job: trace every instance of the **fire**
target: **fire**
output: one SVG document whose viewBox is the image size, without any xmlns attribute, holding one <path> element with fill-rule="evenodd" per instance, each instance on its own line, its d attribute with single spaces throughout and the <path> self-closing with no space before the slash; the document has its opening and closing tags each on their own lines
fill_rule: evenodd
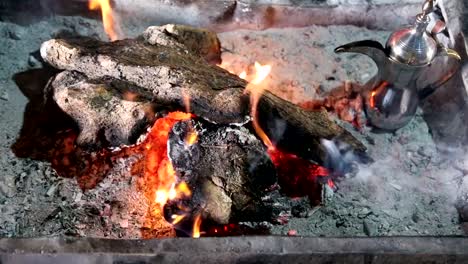
<svg viewBox="0 0 468 264">
<path fill-rule="evenodd" d="M 257 107 L 260 99 L 267 87 L 264 82 L 271 72 L 272 65 L 263 65 L 255 61 L 252 74 L 247 74 L 247 71 L 242 71 L 238 76 L 243 79 L 248 81 L 249 83 L 245 89 L 245 93 L 249 93 L 250 99 L 252 122 L 254 129 L 259 137 L 268 148 L 267 152 L 271 159 L 277 170 L 282 188 L 289 195 L 300 195 L 298 196 L 309 195 L 312 199 L 313 195 L 317 195 L 317 177 L 324 177 L 329 175 L 328 169 L 311 163 L 295 155 L 281 151 L 273 144 L 265 132 L 261 127 L 258 121 Z M 332 180 L 328 179 L 327 184 L 334 189 L 335 186 Z M 229 65 L 221 64 L 220 67 L 229 69 Z"/>
<path fill-rule="evenodd" d="M 191 146 L 196 143 L 198 139 L 198 135 L 192 125 L 190 125 L 189 128 L 189 130 L 185 140 L 186 144 L 188 147 Z M 183 100 L 185 107 L 187 113 L 190 113 L 190 96 L 184 92 L 183 93 Z"/>
<path fill-rule="evenodd" d="M 250 81 L 251 84 L 258 85 L 260 84 L 267 78 L 271 71 L 271 65 L 261 65 L 261 64 L 257 62 L 256 61 L 254 65 L 255 69 L 255 74 L 253 80 Z M 248 85 L 247 89 L 249 87 Z M 263 90 L 264 89 L 260 90 L 263 91 Z"/>
<path fill-rule="evenodd" d="M 170 132 L 172 128 L 177 122 L 191 119 L 195 117 L 193 114 L 182 112 L 171 112 L 166 116 L 157 120 L 156 121 L 147 137 L 143 143 L 145 151 L 144 184 L 147 189 L 146 193 L 148 198 L 155 206 L 151 207 L 149 217 L 154 218 L 163 214 L 163 208 L 165 204 L 176 199 L 191 198 L 192 192 L 189 186 L 186 182 L 179 182 L 175 171 L 167 154 L 167 144 Z M 190 214 L 190 209 L 185 207 L 181 204 L 177 205 L 179 210 L 177 214 L 172 214 L 168 220 L 172 226 L 179 224 L 187 219 Z M 198 136 L 193 128 L 189 127 L 190 130 L 185 142 L 189 146 L 196 143 Z M 201 216 L 196 216 L 193 228 L 194 237 L 200 236 Z"/>
<path fill-rule="evenodd" d="M 272 68 L 271 65 L 262 65 L 255 61 L 254 68 L 254 73 L 252 78 L 248 84 L 245 89 L 245 93 L 249 93 L 250 97 L 251 113 L 253 126 L 257 134 L 262 140 L 266 146 L 270 149 L 274 147 L 271 141 L 263 130 L 260 126 L 258 122 L 258 117 L 257 110 L 258 102 L 262 95 L 265 90 L 266 86 L 263 82 L 268 76 L 270 73 Z M 246 76 L 244 72 L 240 74 Z"/>
<path fill-rule="evenodd" d="M 181 222 L 186 216 L 185 214 L 180 215 L 174 214 L 170 217 L 173 219 L 172 224 L 175 225 Z"/>
<path fill-rule="evenodd" d="M 186 196 L 190 196 L 191 192 L 188 186 L 185 182 L 177 183 L 176 173 L 167 155 L 167 143 L 170 131 L 175 123 L 182 120 L 187 120 L 193 117 L 192 114 L 180 112 L 171 112 L 166 117 L 158 119 L 153 126 L 151 131 L 145 141 L 146 154 L 145 177 L 150 184 L 154 184 L 155 190 L 154 197 L 154 201 L 162 207 L 167 203 L 167 201 Z"/>
<path fill-rule="evenodd" d="M 195 238 L 199 238 L 200 236 L 201 217 L 201 216 L 199 213 L 195 218 L 193 226 L 193 232 L 192 237 Z"/>
<path fill-rule="evenodd" d="M 192 129 L 194 128 L 191 128 L 186 138 L 186 142 L 187 146 L 190 146 L 196 143 L 198 139 L 198 134 Z"/>
<path fill-rule="evenodd" d="M 119 39 L 120 31 L 120 29 L 116 21 L 112 8 L 110 4 L 110 0 L 89 0 L 89 3 L 88 8 L 91 10 L 101 10 L 103 24 L 105 30 L 107 34 L 111 40 L 112 41 Z"/>
</svg>

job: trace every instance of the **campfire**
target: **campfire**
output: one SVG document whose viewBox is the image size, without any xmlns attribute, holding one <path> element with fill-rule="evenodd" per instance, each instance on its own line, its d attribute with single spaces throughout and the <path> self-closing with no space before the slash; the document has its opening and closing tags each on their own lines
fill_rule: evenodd
<svg viewBox="0 0 468 264">
<path fill-rule="evenodd" d="M 43 59 L 54 68 L 54 75 L 45 88 L 50 97 L 52 111 L 63 112 L 70 126 L 61 128 L 54 136 L 54 144 L 43 158 L 48 159 L 60 176 L 76 178 L 84 192 L 97 186 L 121 159 L 132 160 L 129 164 L 148 205 L 142 236 L 147 238 L 178 235 L 191 236 L 239 234 L 242 222 L 284 222 L 288 219 L 273 207 L 272 196 L 282 196 L 291 198 L 307 197 L 312 207 L 321 204 L 324 184 L 331 189 L 337 188 L 335 183 L 357 159 L 344 161 L 340 155 L 365 155 L 365 148 L 362 143 L 330 119 L 327 112 L 320 110 L 309 111 L 282 99 L 269 92 L 266 79 L 274 66 L 255 62 L 240 73 L 229 72 L 229 65 L 221 64 L 221 46 L 216 34 L 207 30 L 177 25 L 150 27 L 139 38 L 116 40 L 122 37 L 109 1 L 90 1 L 89 9 L 101 9 L 104 26 L 111 42 L 102 42 L 91 38 L 53 39 L 43 43 L 40 52 Z M 337 143 L 349 146 L 342 154 L 337 147 Z M 16 151 L 19 156 L 24 146 L 16 144 Z M 336 162 L 346 162 L 343 166 L 334 166 Z"/>
<path fill-rule="evenodd" d="M 139 232 L 126 236 L 131 238 L 200 237 L 270 234 L 270 226 L 282 226 L 291 237 L 298 233 L 287 224 L 293 218 L 306 218 L 327 205 L 333 195 L 347 196 L 340 188 L 350 189 L 345 180 L 361 181 L 358 192 L 373 193 L 372 189 L 366 190 L 366 182 L 371 182 L 376 190 L 389 184 L 397 193 L 408 186 L 420 184 L 421 178 L 402 181 L 379 182 L 371 177 L 376 171 L 385 177 L 394 169 L 403 164 L 437 162 L 419 148 L 408 151 L 403 146 L 413 139 L 407 130 L 431 130 L 414 125 L 403 132 L 396 131 L 414 119 L 422 120 L 417 103 L 405 104 L 415 94 L 393 93 L 407 76 L 390 81 L 382 72 L 393 77 L 393 56 L 366 84 L 337 80 L 336 76 L 346 71 L 323 65 L 331 73 L 324 77 L 332 88 L 315 87 L 314 98 L 306 97 L 296 81 L 277 81 L 289 74 L 275 57 L 257 56 L 265 47 L 242 46 L 251 57 L 239 59 L 226 43 L 233 42 L 229 33 L 222 36 L 228 40 L 223 42 L 217 33 L 205 28 L 175 24 L 148 27 L 136 37 L 126 37 L 115 8 L 116 3 L 108 0 L 89 0 L 87 8 L 101 17 L 107 41 L 91 37 L 60 35 L 43 42 L 39 52 L 44 67 L 16 74 L 14 78 L 19 87 L 25 79 L 41 85 L 40 101 L 31 100 L 27 113 L 36 112 L 41 118 L 26 113 L 23 127 L 12 149 L 17 157 L 49 162 L 54 172 L 61 178 L 73 179 L 80 194 L 72 197 L 79 203 L 82 196 L 113 185 L 126 190 L 123 204 L 109 201 L 90 209 L 85 207 L 86 214 L 93 215 L 81 228 L 85 230 L 99 218 L 101 222 L 111 221 L 120 228 L 127 229 L 130 222 Z M 378 212 L 351 207 L 355 212 L 335 213 L 330 225 L 339 228 L 348 224 L 342 214 L 361 219 L 363 232 L 371 237 L 376 228 L 393 234 L 385 222 L 375 227 L 364 220 L 399 208 L 384 208 Z M 384 57 L 389 49 L 376 42 L 363 41 L 340 46 L 335 52 L 363 52 L 363 47 L 371 49 L 370 56 L 377 63 L 376 54 Z M 415 92 L 421 102 L 460 69 L 447 63 L 445 77 L 427 85 Z M 458 62 L 462 57 L 456 51 L 444 47 L 447 56 Z M 426 74 L 436 76 L 440 70 L 433 63 Z M 313 71 L 308 64 L 294 71 Z M 353 64 L 352 57 L 340 57 L 336 63 L 346 60 Z M 132 213 L 120 218 L 121 207 Z M 463 202 L 457 209 L 466 215 L 466 206 Z M 242 38 L 247 43 L 251 36 L 243 31 Z M 271 10 L 271 20 L 282 18 Z M 312 46 L 324 49 L 324 44 L 313 42 Z M 417 164 L 401 170 L 416 170 Z M 425 5 L 424 16 L 432 11 Z M 312 63 L 320 69 L 321 60 Z M 389 153 L 397 148 L 400 153 Z M 349 197 L 358 202 L 360 197 Z"/>
</svg>

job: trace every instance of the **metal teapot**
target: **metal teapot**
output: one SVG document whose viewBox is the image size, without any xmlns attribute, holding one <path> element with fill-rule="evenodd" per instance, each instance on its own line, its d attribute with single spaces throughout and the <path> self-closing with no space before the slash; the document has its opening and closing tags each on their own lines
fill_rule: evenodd
<svg viewBox="0 0 468 264">
<path fill-rule="evenodd" d="M 433 1 L 426 1 L 423 7 L 423 12 L 417 16 L 414 25 L 394 31 L 387 41 L 385 49 L 378 41 L 367 40 L 350 43 L 334 49 L 336 53 L 351 52 L 364 54 L 370 57 L 376 64 L 379 72 L 364 85 L 363 94 L 365 102 L 365 111 L 370 122 L 373 126 L 387 130 L 395 130 L 407 124 L 415 114 L 420 101 L 429 95 L 438 87 L 451 78 L 458 69 L 460 57 L 456 52 L 441 45 L 427 30 L 430 19 L 429 13 L 434 11 Z M 430 67 L 436 58 L 446 56 L 457 63 L 446 63 L 441 67 L 434 69 Z M 437 79 L 428 84 L 424 84 L 429 74 L 432 78 L 437 74 Z M 428 75 L 428 69 L 432 70 Z"/>
</svg>

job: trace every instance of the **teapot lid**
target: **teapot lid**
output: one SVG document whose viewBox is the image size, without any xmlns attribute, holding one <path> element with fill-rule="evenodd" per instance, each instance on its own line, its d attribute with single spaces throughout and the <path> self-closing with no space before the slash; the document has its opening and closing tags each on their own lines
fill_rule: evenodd
<svg viewBox="0 0 468 264">
<path fill-rule="evenodd" d="M 426 1 L 423 7 L 423 12 L 417 16 L 414 25 L 393 32 L 387 41 L 386 46 L 387 51 L 390 58 L 395 61 L 412 66 L 421 66 L 429 64 L 437 54 L 437 41 L 425 31 L 430 21 L 428 14 L 433 11 L 433 1 Z"/>
</svg>

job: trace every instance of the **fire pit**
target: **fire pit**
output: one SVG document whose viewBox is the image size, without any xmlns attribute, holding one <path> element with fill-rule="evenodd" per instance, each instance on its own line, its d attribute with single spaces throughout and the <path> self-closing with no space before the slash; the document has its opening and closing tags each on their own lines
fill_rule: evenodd
<svg viewBox="0 0 468 264">
<path fill-rule="evenodd" d="M 246 236 L 241 238 L 185 242 L 187 247 L 209 247 L 221 241 L 226 247 L 215 245 L 218 250 L 234 249 L 251 253 L 213 257 L 213 251 L 205 251 L 211 262 L 239 259 L 252 262 L 261 254 L 273 260 L 281 247 L 287 256 L 298 254 L 304 257 L 283 261 L 337 261 L 331 250 L 308 250 L 306 245 L 335 244 L 343 259 L 355 256 L 355 262 L 372 261 L 395 253 L 393 261 L 400 262 L 410 255 L 443 261 L 468 254 L 464 248 L 468 217 L 468 156 L 466 152 L 466 44 L 463 38 L 463 8 L 458 1 L 440 1 L 429 10 L 438 44 L 457 55 L 459 65 L 436 90 L 433 84 L 438 72 L 456 61 L 434 60 L 421 77 L 434 92 L 425 94 L 414 117 L 403 127 L 389 131 L 370 121 L 368 105 L 378 99 L 366 98 L 366 83 L 378 70 L 372 61 L 362 56 L 334 54 L 334 48 L 352 41 L 373 39 L 384 43 L 392 31 L 413 20 L 421 8 L 421 2 L 352 4 L 348 3 L 292 3 L 283 4 L 225 1 L 208 6 L 204 2 L 177 1 L 159 4 L 156 14 L 145 11 L 152 3 L 135 2 L 132 7 L 124 0 L 77 2 L 70 6 L 57 1 L 39 1 L 38 13 L 29 20 L 19 21 L 15 10 L 30 9 L 36 2 L 18 4 L 5 0 L 1 28 L 5 34 L 4 47 L 18 47 L 17 54 L 0 51 L 8 65 L 2 76 L 4 84 L 2 114 L 6 121 L 5 156 L 3 160 L 5 176 L 0 183 L 0 236 L 22 239 L 0 239 L 1 250 L 7 261 L 13 248 L 28 253 L 15 261 L 29 261 L 27 255 L 41 253 L 36 249 L 47 247 L 47 252 L 64 254 L 101 253 L 116 261 L 152 261 L 142 255 L 163 256 L 166 251 L 148 252 L 151 247 L 172 248 L 172 242 L 132 241 L 127 239 L 144 239 Z M 69 239 L 26 239 L 57 235 L 77 238 Z M 169 12 L 184 12 L 184 18 L 168 19 Z M 341 17 L 331 21 L 321 13 L 326 10 Z M 376 238 L 386 236 L 417 236 L 413 238 Z M 81 16 L 49 17 L 49 13 Z M 357 248 L 348 250 L 344 244 L 352 242 Z M 447 236 L 426 240 L 418 236 Z M 6 112 L 24 112 L 23 118 Z M 247 246 L 243 243 L 261 243 L 265 246 Z M 171 257 L 165 260 L 179 261 L 185 258 Z M 406 10 L 397 14 L 386 10 Z M 441 243 L 458 246 L 437 247 Z M 52 250 L 51 242 L 61 245 Z M 28 99 L 23 103 L 19 91 Z M 421 251 L 422 240 L 428 246 Z M 114 242 L 99 239 L 122 239 Z M 283 235 L 277 238 L 265 235 Z M 450 236 L 463 236 L 457 240 Z"/>
</svg>

